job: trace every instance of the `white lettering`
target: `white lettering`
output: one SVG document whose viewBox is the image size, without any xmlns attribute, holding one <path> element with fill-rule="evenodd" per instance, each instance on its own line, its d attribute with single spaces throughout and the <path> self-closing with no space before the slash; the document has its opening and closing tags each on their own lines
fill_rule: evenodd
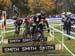
<svg viewBox="0 0 75 56">
<path fill-rule="evenodd" d="M 6 52 L 10 52 L 19 51 L 19 48 L 5 48 L 4 51 Z"/>
</svg>

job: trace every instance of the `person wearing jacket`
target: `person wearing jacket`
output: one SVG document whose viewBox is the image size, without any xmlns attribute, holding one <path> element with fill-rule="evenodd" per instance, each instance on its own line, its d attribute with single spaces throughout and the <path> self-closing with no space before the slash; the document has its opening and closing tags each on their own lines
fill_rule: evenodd
<svg viewBox="0 0 75 56">
<path fill-rule="evenodd" d="M 64 28 L 66 31 L 67 35 L 70 35 L 71 27 L 71 21 L 69 16 L 66 16 L 66 20 L 64 22 Z M 69 41 L 70 39 L 70 37 L 66 37 L 68 38 Z"/>
</svg>

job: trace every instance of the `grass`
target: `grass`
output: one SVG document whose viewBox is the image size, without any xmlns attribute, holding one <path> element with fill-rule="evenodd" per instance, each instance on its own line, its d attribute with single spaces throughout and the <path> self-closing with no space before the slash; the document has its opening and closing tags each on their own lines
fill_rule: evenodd
<svg viewBox="0 0 75 56">
<path fill-rule="evenodd" d="M 13 56 L 16 56 L 17 55 L 17 56 L 22 56 L 20 54 L 34 54 L 37 53 L 37 54 L 40 54 L 41 53 L 41 54 L 65 54 L 65 56 L 66 56 L 67 53 L 70 56 L 71 56 L 70 53 L 66 50 L 64 48 L 61 50 L 60 51 L 55 51 L 54 49 L 53 51 L 44 51 L 43 53 L 42 51 L 36 51 L 36 52 L 18 52 L 19 53 L 15 52 L 15 53 L 1 53 L 0 56 L 12 56 L 13 55 Z M 67 37 L 64 36 L 64 42 L 66 45 L 72 52 L 75 53 L 75 45 L 74 44 L 75 44 L 75 40 L 71 40 L 69 41 L 69 40 L 67 40 Z M 61 41 L 62 40 L 62 35 L 60 33 L 55 33 L 55 40 L 51 42 L 49 42 L 48 44 L 56 44 L 60 42 L 58 40 L 60 40 Z M 26 44 L 26 43 L 20 43 L 20 44 L 0 44 L 0 47 L 5 47 L 5 46 L 14 46 L 14 45 L 27 45 L 27 44 L 31 44 L 31 43 L 28 43 Z M 8 38 L 13 38 L 14 35 L 14 32 L 6 33 L 5 37 L 3 38 L 8 39 Z M 46 38 L 47 36 L 50 36 L 49 33 L 46 32 L 44 32 L 44 34 Z M 60 27 L 56 27 L 57 29 L 61 30 Z M 20 33 L 20 36 L 22 36 L 23 31 Z M 72 36 L 75 36 L 74 34 L 71 34 Z M 11 30 L 11 29 L 7 29 L 7 30 Z M 55 25 L 56 23 L 54 22 Z M 50 23 L 51 25 L 52 23 Z M 59 39 L 57 40 L 57 39 Z M 58 23 L 58 22 L 57 22 Z"/>
<path fill-rule="evenodd" d="M 74 43 L 75 45 L 75 40 L 71 39 L 72 40 L 68 40 L 66 36 L 64 36 L 64 43 L 69 49 L 71 51 L 75 54 L 75 46 Z M 55 39 L 57 39 L 61 41 L 62 39 L 62 34 L 58 33 L 55 33 Z M 58 26 L 54 28 L 61 30 L 60 27 L 61 26 Z M 71 32 L 71 36 L 75 37 L 75 34 L 72 34 Z M 66 31 L 63 32 L 66 34 Z"/>
</svg>

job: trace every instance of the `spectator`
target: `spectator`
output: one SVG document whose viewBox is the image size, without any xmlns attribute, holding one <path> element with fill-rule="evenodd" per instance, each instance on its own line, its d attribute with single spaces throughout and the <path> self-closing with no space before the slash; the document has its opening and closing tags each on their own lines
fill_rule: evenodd
<svg viewBox="0 0 75 56">
<path fill-rule="evenodd" d="M 71 27 L 71 21 L 69 16 L 66 16 L 66 20 L 64 22 L 64 28 L 66 31 L 67 35 L 70 35 Z M 68 40 L 70 40 L 70 37 L 68 37 Z"/>
<path fill-rule="evenodd" d="M 5 28 L 6 30 L 6 15 L 4 13 L 2 16 L 2 28 Z"/>
</svg>

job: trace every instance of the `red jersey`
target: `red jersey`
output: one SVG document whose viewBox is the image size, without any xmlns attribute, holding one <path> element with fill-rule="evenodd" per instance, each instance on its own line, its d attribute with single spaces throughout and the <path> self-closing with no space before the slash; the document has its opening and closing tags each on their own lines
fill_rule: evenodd
<svg viewBox="0 0 75 56">
<path fill-rule="evenodd" d="M 46 21 L 46 20 L 45 16 L 41 16 L 41 20 L 44 24 Z"/>
<path fill-rule="evenodd" d="M 27 22 L 30 23 L 31 23 L 31 19 L 30 21 L 31 17 L 29 16 L 27 16 Z"/>
</svg>

